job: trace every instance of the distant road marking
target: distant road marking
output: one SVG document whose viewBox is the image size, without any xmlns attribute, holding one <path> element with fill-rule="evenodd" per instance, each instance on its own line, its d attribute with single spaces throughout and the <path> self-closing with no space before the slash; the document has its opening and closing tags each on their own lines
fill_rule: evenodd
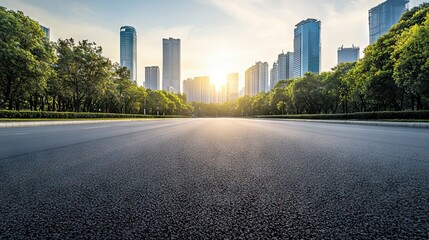
<svg viewBox="0 0 429 240">
<path fill-rule="evenodd" d="M 82 129 L 85 129 L 83 130 L 92 129 L 107 128 L 111 126 L 98 126 L 94 127 L 88 127 Z"/>
</svg>

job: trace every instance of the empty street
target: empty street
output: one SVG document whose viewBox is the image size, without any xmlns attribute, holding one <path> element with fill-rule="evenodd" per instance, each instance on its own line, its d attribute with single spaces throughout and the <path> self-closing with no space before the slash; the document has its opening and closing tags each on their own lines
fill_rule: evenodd
<svg viewBox="0 0 429 240">
<path fill-rule="evenodd" d="M 144 121 L 0 129 L 0 239 L 261 239 L 327 239 L 378 239 L 382 238 L 429 239 L 429 129 L 422 129 L 283 121 L 240 119 L 178 119 L 174 120 L 150 120 Z"/>
</svg>

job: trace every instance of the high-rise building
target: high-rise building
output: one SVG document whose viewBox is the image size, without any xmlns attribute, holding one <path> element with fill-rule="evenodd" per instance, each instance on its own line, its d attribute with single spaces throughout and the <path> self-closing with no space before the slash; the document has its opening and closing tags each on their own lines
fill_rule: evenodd
<svg viewBox="0 0 429 240">
<path fill-rule="evenodd" d="M 319 73 L 321 64 L 321 44 L 320 40 L 321 34 L 321 22 L 315 19 L 307 19 L 297 24 L 294 33 L 294 77 L 301 77 L 307 72 Z"/>
<path fill-rule="evenodd" d="M 181 78 L 181 43 L 180 39 L 168 38 L 170 39 L 163 39 L 163 71 L 162 82 L 163 90 L 173 93 L 180 93 L 181 91 L 180 86 Z"/>
<path fill-rule="evenodd" d="M 259 83 L 259 87 L 258 92 L 268 92 L 269 90 L 269 65 L 267 62 L 261 63 L 263 62 L 258 62 L 257 65 L 259 69 L 258 70 L 259 75 L 258 77 Z"/>
<path fill-rule="evenodd" d="M 194 102 L 213 103 L 217 102 L 216 91 L 216 87 L 212 84 L 210 82 L 210 78 L 206 76 L 202 77 L 189 78 L 183 82 L 183 90 L 188 102 Z M 214 96 L 213 94 L 214 91 Z"/>
<path fill-rule="evenodd" d="M 278 80 L 286 80 L 287 70 L 287 58 L 286 53 L 285 55 L 283 51 L 282 53 L 278 55 L 277 64 L 278 62 Z"/>
<path fill-rule="evenodd" d="M 338 54 L 338 64 L 348 62 L 356 62 L 359 60 L 360 52 L 360 48 L 353 45 L 352 46 L 351 48 L 344 48 L 344 46 L 340 47 L 337 52 Z"/>
<path fill-rule="evenodd" d="M 278 76 L 279 71 L 278 70 L 278 66 L 277 62 L 274 62 L 273 65 L 272 69 L 270 71 L 270 89 L 273 89 L 277 83 L 279 79 Z"/>
<path fill-rule="evenodd" d="M 294 52 L 287 52 L 286 57 L 286 63 L 287 67 L 286 74 L 286 80 L 290 79 L 294 77 L 293 75 L 294 63 Z"/>
<path fill-rule="evenodd" d="M 370 44 L 375 43 L 378 38 L 388 32 L 391 27 L 397 23 L 398 23 L 401 17 L 406 10 L 409 0 L 388 0 L 384 2 L 369 10 L 369 30 Z"/>
<path fill-rule="evenodd" d="M 137 36 L 135 28 L 130 26 L 124 26 L 120 28 L 120 66 L 127 67 L 130 71 L 130 80 L 137 84 Z"/>
<path fill-rule="evenodd" d="M 283 80 L 289 80 L 287 79 L 293 78 L 293 73 L 294 53 L 292 52 L 287 52 L 285 55 L 282 51 L 282 53 L 278 55 L 278 61 L 277 59 L 278 67 L 278 81 Z"/>
<path fill-rule="evenodd" d="M 153 90 L 160 90 L 160 74 L 159 67 L 157 66 L 147 66 L 149 67 L 145 67 L 145 85 L 144 83 L 145 88 Z"/>
<path fill-rule="evenodd" d="M 246 70 L 245 75 L 245 94 L 249 96 L 254 96 L 261 92 L 268 92 L 269 72 L 269 66 L 267 62 L 261 63 L 263 62 L 257 62 L 255 65 Z"/>
<path fill-rule="evenodd" d="M 41 29 L 43 30 L 45 34 L 45 38 L 49 41 L 50 41 L 50 29 L 44 26 L 40 25 Z"/>
<path fill-rule="evenodd" d="M 238 99 L 239 95 L 239 74 L 237 73 L 230 73 L 232 74 L 228 74 L 227 78 L 225 91 L 226 93 L 226 101 L 232 101 Z"/>
</svg>

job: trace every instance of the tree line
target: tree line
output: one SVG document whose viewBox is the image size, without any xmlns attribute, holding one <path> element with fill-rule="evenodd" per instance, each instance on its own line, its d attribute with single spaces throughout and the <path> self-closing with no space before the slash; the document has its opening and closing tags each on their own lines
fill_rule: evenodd
<svg viewBox="0 0 429 240">
<path fill-rule="evenodd" d="M 324 114 L 382 111 L 429 110 L 429 3 L 424 3 L 404 14 L 399 22 L 391 30 L 365 49 L 365 56 L 356 63 L 345 63 L 334 67 L 331 71 L 318 74 L 307 73 L 303 77 L 280 81 L 270 92 L 262 93 L 252 97 L 246 96 L 230 102 L 220 104 L 186 103 L 186 95 L 146 89 L 131 82 L 129 70 L 103 56 L 102 48 L 94 43 L 86 40 L 77 42 L 73 39 L 60 39 L 54 43 L 47 41 L 38 23 L 26 16 L 21 11 L 15 12 L 0 6 L 0 109 L 18 110 L 27 109 L 38 111 L 127 113 L 144 113 L 158 115 L 227 116 L 275 115 L 286 114 Z"/>
<path fill-rule="evenodd" d="M 15 12 L 0 6 L 0 109 L 16 110 L 27 109 L 37 111 L 84 112 L 95 112 L 141 114 L 145 113 L 155 115 L 190 115 L 193 110 L 191 105 L 187 103 L 184 95 L 178 95 L 163 91 L 154 91 L 138 86 L 130 81 L 130 74 L 128 69 L 112 62 L 107 58 L 103 56 L 102 48 L 94 43 L 86 40 L 77 42 L 73 39 L 60 39 L 54 43 L 48 41 L 38 23 L 26 16 L 21 11 Z"/>
</svg>

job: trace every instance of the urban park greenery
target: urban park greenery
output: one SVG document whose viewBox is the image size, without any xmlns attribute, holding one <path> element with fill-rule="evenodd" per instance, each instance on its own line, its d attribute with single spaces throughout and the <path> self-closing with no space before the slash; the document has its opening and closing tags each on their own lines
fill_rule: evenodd
<svg viewBox="0 0 429 240">
<path fill-rule="evenodd" d="M 341 115 L 362 112 L 396 112 L 429 110 L 429 3 L 424 3 L 405 13 L 399 22 L 391 30 L 365 49 L 365 56 L 357 62 L 340 64 L 330 71 L 319 74 L 308 73 L 299 78 L 279 81 L 271 91 L 251 97 L 245 96 L 233 101 L 220 104 L 186 103 L 186 95 L 146 89 L 131 82 L 128 69 L 122 67 L 103 56 L 102 48 L 87 40 L 77 42 L 73 39 L 59 39 L 56 43 L 46 40 L 39 24 L 20 12 L 15 12 L 0 6 L 0 109 L 13 111 L 24 110 L 47 112 L 80 112 L 167 115 L 180 115 L 201 117 L 226 116 L 237 117 L 242 116 L 273 115 L 332 114 Z"/>
</svg>

